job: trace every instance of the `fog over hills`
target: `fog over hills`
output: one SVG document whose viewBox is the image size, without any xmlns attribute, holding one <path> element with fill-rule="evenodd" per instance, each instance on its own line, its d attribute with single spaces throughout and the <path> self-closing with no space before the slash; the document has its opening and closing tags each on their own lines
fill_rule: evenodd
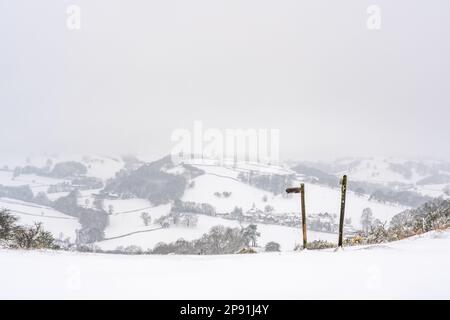
<svg viewBox="0 0 450 320">
<path fill-rule="evenodd" d="M 2 117 L 0 153 L 29 152 L 102 154 L 147 153 L 155 159 L 171 152 L 171 133 L 178 128 L 192 130 L 193 122 L 200 119 L 206 128 L 280 129 L 281 159 L 327 160 L 349 156 L 376 156 L 450 158 L 445 142 L 450 140 L 449 119 L 450 47 L 448 37 L 450 22 L 444 13 L 450 11 L 449 1 L 439 0 L 394 3 L 382 0 L 377 4 L 383 9 L 381 30 L 369 30 L 366 26 L 368 4 L 357 1 L 343 3 L 282 0 L 275 7 L 271 1 L 219 1 L 193 0 L 189 4 L 174 0 L 159 2 L 138 0 L 127 6 L 120 0 L 103 1 L 79 1 L 82 22 L 80 30 L 68 30 L 64 18 L 66 3 L 15 1 L 13 5 L 6 2 L 0 4 L 2 71 L 0 75 L 0 102 Z"/>
</svg>

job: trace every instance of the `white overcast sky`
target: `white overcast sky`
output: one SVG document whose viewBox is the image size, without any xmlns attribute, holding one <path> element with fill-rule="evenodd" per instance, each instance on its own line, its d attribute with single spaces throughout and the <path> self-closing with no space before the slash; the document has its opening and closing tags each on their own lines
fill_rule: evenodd
<svg viewBox="0 0 450 320">
<path fill-rule="evenodd" d="M 385 155 L 390 156 L 450 158 L 450 2 L 446 0 L 381 1 L 289 0 L 88 0 L 84 1 L 40 0 L 0 0 L 0 155 L 14 152 L 33 153 L 43 152 L 100 153 L 147 152 L 158 156 L 171 151 L 171 132 L 178 128 L 192 129 L 194 120 L 201 120 L 205 128 L 231 128 L 280 129 L 282 159 L 328 159 L 345 156 Z M 81 9 L 81 30 L 71 31 L 66 28 L 66 7 L 76 3 Z M 372 3 L 381 7 L 381 30 L 370 30 L 366 28 L 367 8 Z"/>
</svg>

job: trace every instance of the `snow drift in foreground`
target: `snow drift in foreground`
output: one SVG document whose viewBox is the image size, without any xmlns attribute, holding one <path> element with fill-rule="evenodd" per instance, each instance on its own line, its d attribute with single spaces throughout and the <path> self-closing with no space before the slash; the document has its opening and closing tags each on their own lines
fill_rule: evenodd
<svg viewBox="0 0 450 320">
<path fill-rule="evenodd" d="M 28 298 L 37 299 L 92 299 L 96 298 L 111 299 L 240 299 L 340 299 L 450 299 L 450 231 L 430 233 L 394 243 L 370 246 L 352 247 L 336 252 L 332 250 L 280 253 L 267 253 L 244 255 L 204 256 L 153 256 L 149 255 L 135 256 L 54 252 L 0 250 L 0 299 Z"/>
</svg>

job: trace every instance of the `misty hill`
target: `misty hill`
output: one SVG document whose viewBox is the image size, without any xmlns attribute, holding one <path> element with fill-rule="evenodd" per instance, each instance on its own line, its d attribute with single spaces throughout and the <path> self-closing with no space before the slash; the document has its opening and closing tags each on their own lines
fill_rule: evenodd
<svg viewBox="0 0 450 320">
<path fill-rule="evenodd" d="M 187 185 L 188 179 L 202 174 L 202 171 L 187 165 L 175 166 L 170 157 L 168 156 L 151 163 L 145 164 L 134 170 L 128 170 L 124 169 L 118 172 L 115 178 L 109 180 L 103 192 L 116 194 L 121 198 L 137 198 L 148 199 L 152 204 L 157 205 L 164 204 L 181 198 Z"/>
<path fill-rule="evenodd" d="M 293 170 L 305 176 L 308 181 L 332 187 L 339 187 L 339 178 L 345 173 L 350 177 L 348 189 L 361 194 L 367 194 L 374 200 L 386 202 L 392 202 L 414 207 L 422 204 L 438 196 L 446 196 L 446 191 L 450 183 L 450 164 L 440 161 L 414 161 L 379 157 L 359 159 L 352 158 L 342 159 L 330 162 L 303 162 L 293 166 Z"/>
<path fill-rule="evenodd" d="M 325 162 L 305 162 L 305 164 L 323 171 L 329 174 L 336 175 L 348 174 L 352 176 L 352 180 L 376 183 L 393 183 L 414 184 L 425 178 L 433 176 L 450 175 L 450 163 L 445 161 L 437 160 L 411 160 L 398 158 L 382 157 L 370 157 L 368 158 L 346 158 Z"/>
</svg>

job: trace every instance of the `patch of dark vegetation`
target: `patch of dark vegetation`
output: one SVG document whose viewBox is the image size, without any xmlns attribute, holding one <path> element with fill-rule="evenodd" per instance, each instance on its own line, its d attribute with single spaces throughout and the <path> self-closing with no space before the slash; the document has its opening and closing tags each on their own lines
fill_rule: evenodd
<svg viewBox="0 0 450 320">
<path fill-rule="evenodd" d="M 213 227 L 199 239 L 191 241 L 180 239 L 175 242 L 169 243 L 159 243 L 148 253 L 155 254 L 187 254 L 202 255 L 225 254 L 229 254 L 238 253 L 244 249 L 248 251 L 251 246 L 256 246 L 256 239 L 261 235 L 257 231 L 256 225 L 250 225 L 245 228 L 230 228 L 219 225 Z"/>
<path fill-rule="evenodd" d="M 99 189 L 103 188 L 105 186 L 104 185 L 101 179 L 94 177 L 78 177 L 80 178 L 73 179 L 72 182 L 72 187 L 76 188 L 80 190 Z"/>
<path fill-rule="evenodd" d="M 241 172 L 238 176 L 238 180 L 263 190 L 271 192 L 276 195 L 284 193 L 286 186 L 291 185 L 295 178 L 295 175 L 290 175 L 268 174 L 260 174 L 254 171 L 247 172 Z"/>
<path fill-rule="evenodd" d="M 73 161 L 66 161 L 68 162 L 64 162 L 56 163 L 53 168 L 49 175 L 49 176 L 62 179 L 68 178 L 77 177 L 87 174 L 87 167 L 83 164 L 79 162 Z"/>
<path fill-rule="evenodd" d="M 268 242 L 265 246 L 265 251 L 268 252 L 279 252 L 281 251 L 281 247 L 279 243 L 272 241 L 270 242 Z"/>
<path fill-rule="evenodd" d="M 16 167 L 13 176 L 17 177 L 23 174 L 37 174 L 35 175 L 50 177 L 64 179 L 69 178 L 73 178 L 85 175 L 87 172 L 87 167 L 83 164 L 79 162 L 73 161 L 68 161 L 56 163 L 51 169 L 52 163 L 50 159 L 45 166 L 41 168 L 34 166 L 29 165 L 22 167 Z"/>
<path fill-rule="evenodd" d="M 207 203 L 199 203 L 187 201 L 183 201 L 176 199 L 178 200 L 175 200 L 172 207 L 171 208 L 171 212 L 176 213 L 194 213 L 207 215 L 211 216 L 215 216 L 216 215 L 216 211 L 215 207 Z"/>
<path fill-rule="evenodd" d="M 20 186 L 6 186 L 0 185 L 0 197 L 15 199 L 23 201 L 29 202 L 33 201 L 34 195 L 31 189 L 28 185 Z"/>
<path fill-rule="evenodd" d="M 0 245 L 4 247 L 16 249 L 59 249 L 54 238 L 50 232 L 44 230 L 41 223 L 36 223 L 30 226 L 20 226 L 16 224 L 17 218 L 9 213 L 7 210 L 0 210 Z"/>
<path fill-rule="evenodd" d="M 375 244 L 395 241 L 435 230 L 444 230 L 450 228 L 450 200 L 445 200 L 441 198 L 437 198 L 424 204 L 416 209 L 406 210 L 394 216 L 391 220 L 388 228 L 385 223 L 377 223 L 371 226 L 367 232 L 360 232 L 356 235 L 345 240 L 344 245 L 371 244 Z"/>
<path fill-rule="evenodd" d="M 302 164 L 298 164 L 291 169 L 296 172 L 305 176 L 306 180 L 310 182 L 314 182 L 318 183 L 332 187 L 339 187 L 339 178 L 334 175 L 325 172 L 319 169 Z"/>
<path fill-rule="evenodd" d="M 184 172 L 180 174 L 174 174 L 166 172 L 175 167 L 169 155 L 161 159 L 151 163 L 145 164 L 134 170 L 128 170 L 124 169 L 117 173 L 115 178 L 108 181 L 103 191 L 107 193 L 113 193 L 118 195 L 122 198 L 129 198 L 134 197 L 147 199 L 155 205 L 165 204 L 181 198 L 187 186 L 188 180 L 204 173 L 203 171 L 192 166 L 183 164 Z"/>
<path fill-rule="evenodd" d="M 78 218 L 82 228 L 77 232 L 77 243 L 80 244 L 91 243 L 96 241 L 100 241 L 104 239 L 104 231 L 109 223 L 109 216 L 107 212 L 101 208 L 94 209 L 81 207 L 78 204 L 78 198 L 80 195 L 78 190 L 74 190 L 67 195 L 56 200 L 53 204 L 53 208 L 65 214 Z"/>
<path fill-rule="evenodd" d="M 416 192 L 410 191 L 395 191 L 388 189 L 380 189 L 370 194 L 369 200 L 376 200 L 380 202 L 384 202 L 397 203 L 405 205 L 414 207 L 419 206 L 432 199 L 431 197 L 422 195 Z"/>
</svg>

